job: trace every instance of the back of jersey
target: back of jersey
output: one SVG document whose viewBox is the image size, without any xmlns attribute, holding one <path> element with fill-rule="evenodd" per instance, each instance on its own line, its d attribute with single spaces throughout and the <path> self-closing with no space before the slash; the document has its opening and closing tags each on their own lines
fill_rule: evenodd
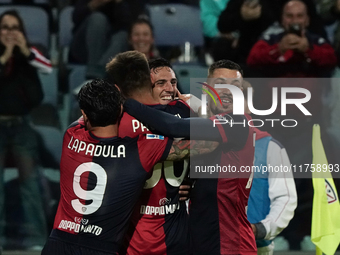
<svg viewBox="0 0 340 255">
<path fill-rule="evenodd" d="M 60 169 L 61 173 L 60 185 L 61 189 L 61 197 L 52 232 L 66 241 L 97 250 L 113 253 L 119 250 L 128 225 L 131 214 L 141 192 L 149 171 L 151 171 L 154 164 L 167 157 L 171 143 L 166 137 L 162 140 L 149 140 L 144 136 L 122 139 L 117 137 L 105 138 L 96 137 L 90 132 L 86 131 L 82 121 L 71 126 L 66 132 L 64 136 L 63 149 Z"/>
<path fill-rule="evenodd" d="M 132 223 L 126 241 L 126 253 L 130 255 L 151 254 L 182 254 L 184 255 L 189 254 L 190 244 L 189 227 L 189 221 L 185 203 L 179 201 L 179 187 L 187 175 L 188 169 L 188 161 L 182 161 L 176 162 L 164 161 L 166 162 L 156 164 L 152 174 L 145 183 L 142 195 L 138 201 L 136 209 L 132 218 Z M 129 115 L 124 112 L 120 125 L 119 135 L 122 137 L 127 136 L 133 136 L 150 131 L 144 125 Z M 185 118 L 190 116 L 190 109 L 186 104 L 181 101 L 174 101 L 167 105 L 153 105 L 152 107 L 168 112 L 181 118 Z"/>
<path fill-rule="evenodd" d="M 227 171 L 220 173 L 215 173 L 214 178 L 201 178 L 196 180 L 191 196 L 190 217 L 190 229 L 193 242 L 193 254 L 207 254 L 211 255 L 224 254 L 257 254 L 256 249 L 255 238 L 250 225 L 247 219 L 246 212 L 249 195 L 252 181 L 252 174 L 250 171 L 242 172 L 247 167 L 251 169 L 254 158 L 254 130 L 250 126 L 248 136 L 245 146 L 241 150 L 225 149 L 222 145 L 216 150 L 202 159 L 198 163 L 205 166 L 226 166 Z M 219 132 L 224 132 L 222 127 Z"/>
</svg>

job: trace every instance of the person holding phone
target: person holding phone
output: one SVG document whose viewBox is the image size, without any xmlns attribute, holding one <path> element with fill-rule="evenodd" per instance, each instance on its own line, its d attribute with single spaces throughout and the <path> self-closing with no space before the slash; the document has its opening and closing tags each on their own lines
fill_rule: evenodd
<svg viewBox="0 0 340 255">
<path fill-rule="evenodd" d="M 286 3 L 283 7 L 281 25 L 284 31 L 278 34 L 266 34 L 253 46 L 247 59 L 247 64 L 255 68 L 260 69 L 265 76 L 285 77 L 289 73 L 294 77 L 296 73 L 304 72 L 303 76 L 298 73 L 298 77 L 314 76 L 324 76 L 323 71 L 329 71 L 335 66 L 336 60 L 333 48 L 324 38 L 316 34 L 311 33 L 308 29 L 310 21 L 306 5 L 301 1 L 297 0 L 293 0 Z M 297 70 L 295 64 L 299 66 L 303 65 L 304 68 Z M 269 64 L 271 67 L 269 71 Z M 277 66 L 272 64 L 277 64 Z"/>
</svg>

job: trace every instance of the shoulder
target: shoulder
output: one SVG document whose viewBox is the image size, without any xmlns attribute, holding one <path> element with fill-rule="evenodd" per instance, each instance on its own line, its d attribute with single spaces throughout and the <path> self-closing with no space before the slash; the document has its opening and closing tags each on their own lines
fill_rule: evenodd
<svg viewBox="0 0 340 255">
<path fill-rule="evenodd" d="M 172 101 L 167 105 L 173 106 L 186 108 L 190 108 L 190 106 L 184 101 L 180 99 L 176 99 Z"/>
<path fill-rule="evenodd" d="M 275 139 L 271 137 L 271 140 L 269 142 L 270 145 L 274 147 L 277 147 L 281 149 L 284 149 L 284 147 L 280 142 Z"/>
<path fill-rule="evenodd" d="M 179 115 L 179 117 L 184 118 L 190 117 L 190 113 L 191 109 L 189 105 L 185 102 L 183 100 L 177 99 L 171 102 L 165 107 L 165 111 L 172 114 L 177 115 Z"/>
<path fill-rule="evenodd" d="M 306 36 L 310 42 L 314 44 L 314 45 L 318 45 L 329 44 L 328 40 L 327 40 L 324 38 L 316 34 L 309 32 L 308 33 L 307 31 Z"/>
<path fill-rule="evenodd" d="M 261 40 L 269 44 L 270 45 L 276 44 L 277 43 L 281 40 L 284 35 L 284 32 L 280 32 L 276 33 L 267 33 L 261 36 L 260 40 Z"/>
</svg>

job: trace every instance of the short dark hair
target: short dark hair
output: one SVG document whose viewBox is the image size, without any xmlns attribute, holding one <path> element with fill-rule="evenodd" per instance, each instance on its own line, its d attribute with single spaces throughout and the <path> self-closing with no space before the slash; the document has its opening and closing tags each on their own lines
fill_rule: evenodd
<svg viewBox="0 0 340 255">
<path fill-rule="evenodd" d="M 151 84 L 150 71 L 146 57 L 143 53 L 136 51 L 129 51 L 120 53 L 106 65 L 106 70 L 109 76 L 110 80 L 119 87 L 122 93 L 126 97 L 130 97 L 133 92 L 147 88 L 151 88 Z"/>
<path fill-rule="evenodd" d="M 18 12 L 14 9 L 12 9 L 7 11 L 6 11 L 1 14 L 0 17 L 0 24 L 1 26 L 2 21 L 4 17 L 4 16 L 9 15 L 14 17 L 18 20 L 19 26 L 20 31 L 22 32 L 26 39 L 27 42 L 27 37 L 25 28 L 24 23 Z"/>
<path fill-rule="evenodd" d="M 153 59 L 149 60 L 149 66 L 150 70 L 155 69 L 161 67 L 168 67 L 172 69 L 172 67 L 169 61 L 163 58 L 155 58 L 157 59 Z"/>
<path fill-rule="evenodd" d="M 209 77 L 213 74 L 216 69 L 224 68 L 232 70 L 236 70 L 240 72 L 243 78 L 243 71 L 240 66 L 236 63 L 232 61 L 228 60 L 220 60 L 216 62 L 215 62 L 209 67 L 208 71 L 208 75 Z"/>
<path fill-rule="evenodd" d="M 81 89 L 78 94 L 78 100 L 79 106 L 84 112 L 88 118 L 91 126 L 96 127 L 103 127 L 117 123 L 119 119 L 121 112 L 121 108 L 122 102 L 120 92 L 116 86 L 103 79 L 95 79 L 85 84 Z"/>
<path fill-rule="evenodd" d="M 290 0 L 283 2 L 283 4 L 281 6 L 281 18 L 282 20 L 282 16 L 284 12 L 285 7 L 289 4 L 287 3 L 289 3 L 293 1 L 298 2 L 302 2 L 300 3 L 304 4 L 307 15 L 310 16 L 309 12 L 310 13 L 311 12 L 310 8 L 313 7 L 314 4 L 312 2 L 311 6 L 309 3 L 307 6 L 307 2 L 304 0 Z"/>
</svg>

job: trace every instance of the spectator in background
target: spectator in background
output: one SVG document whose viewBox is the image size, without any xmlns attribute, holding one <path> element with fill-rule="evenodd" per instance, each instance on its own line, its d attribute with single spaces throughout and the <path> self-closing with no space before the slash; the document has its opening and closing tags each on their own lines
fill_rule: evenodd
<svg viewBox="0 0 340 255">
<path fill-rule="evenodd" d="M 221 34 L 222 39 L 218 41 L 214 46 L 213 57 L 217 60 L 225 58 L 233 59 L 240 64 L 245 64 L 249 53 L 252 47 L 257 41 L 264 31 L 277 21 L 279 21 L 281 14 L 282 7 L 290 0 L 230 0 L 227 5 L 226 9 L 221 14 L 218 23 L 218 28 Z M 321 20 L 317 14 L 315 4 L 313 0 L 304 0 L 311 19 L 310 26 L 311 31 L 326 37 L 326 33 Z M 248 70 L 245 70 L 245 75 L 247 75 Z"/>
<path fill-rule="evenodd" d="M 78 0 L 75 5 L 75 8 L 73 13 L 74 31 L 73 38 L 70 49 L 70 55 L 71 61 L 87 65 L 86 75 L 86 79 L 101 78 L 105 77 L 105 66 L 111 57 L 116 55 L 118 53 L 127 50 L 127 31 L 131 23 L 132 18 L 129 6 L 125 0 Z"/>
<path fill-rule="evenodd" d="M 267 34 L 254 45 L 248 57 L 247 62 L 249 66 L 259 69 L 262 73 L 264 77 L 316 77 L 329 76 L 330 72 L 334 68 L 336 61 L 334 51 L 330 44 L 323 38 L 319 35 L 311 33 L 308 29 L 310 21 L 308 14 L 306 5 L 302 1 L 296 0 L 291 0 L 283 8 L 281 25 L 284 31 L 278 34 Z"/>
<path fill-rule="evenodd" d="M 151 24 L 147 19 L 143 18 L 139 18 L 133 22 L 129 29 L 128 35 L 129 43 L 131 50 L 135 50 L 142 53 L 146 56 L 148 60 L 153 59 L 159 57 L 158 51 L 154 45 L 153 28 Z M 73 94 L 76 96 L 79 92 L 81 88 L 84 84 L 81 84 L 73 90 Z M 80 113 L 78 108 L 76 111 L 78 116 Z M 114 57 L 116 55 L 112 55 L 110 58 Z"/>
<path fill-rule="evenodd" d="M 240 64 L 244 64 L 251 48 L 255 44 L 262 32 L 276 20 L 279 13 L 278 4 L 276 1 L 270 0 L 230 0 L 225 9 L 221 14 L 218 21 L 218 28 L 221 34 L 221 39 L 214 47 L 213 57 L 216 61 L 220 59 L 230 59 Z"/>
<path fill-rule="evenodd" d="M 217 25 L 218 20 L 221 13 L 226 7 L 226 6 L 229 1 L 230 0 L 201 0 L 200 3 L 200 14 L 203 26 L 203 32 L 206 52 L 211 54 L 212 49 L 213 45 L 213 41 L 219 38 L 220 34 Z"/>
<path fill-rule="evenodd" d="M 137 20 L 133 22 L 129 30 L 129 43 L 131 47 L 131 50 L 135 50 L 145 54 L 148 60 L 149 59 L 153 59 L 159 57 L 159 54 L 157 50 L 154 45 L 154 41 L 153 28 L 149 20 L 148 20 L 144 18 L 138 18 Z"/>
<path fill-rule="evenodd" d="M 43 93 L 37 72 L 39 70 L 46 72 L 51 72 L 51 66 L 50 61 L 43 57 L 38 50 L 30 46 L 27 40 L 23 22 L 16 11 L 12 10 L 3 13 L 0 17 L 0 132 L 0 172 L 1 176 L 0 187 L 0 236 L 4 235 L 5 218 L 4 211 L 4 187 L 3 172 L 7 153 L 10 153 L 14 160 L 15 165 L 19 171 L 19 179 L 24 223 L 23 228 L 26 235 L 24 242 L 24 246 L 31 248 L 38 248 L 43 245 L 47 236 L 46 221 L 41 199 L 38 178 L 38 154 L 39 156 L 37 135 L 30 125 L 28 115 L 32 108 L 40 104 L 43 98 Z"/>
<path fill-rule="evenodd" d="M 295 165 L 312 164 L 312 127 L 314 123 L 320 123 L 323 107 L 321 99 L 324 89 L 326 85 L 321 83 L 326 80 L 318 79 L 287 79 L 291 78 L 324 77 L 329 76 L 337 61 L 332 47 L 326 40 L 319 35 L 311 33 L 308 29 L 310 19 L 307 12 L 307 8 L 303 1 L 293 0 L 286 3 L 283 8 L 281 25 L 285 31 L 278 34 L 272 34 L 266 35 L 255 44 L 251 50 L 247 62 L 251 67 L 255 68 L 262 73 L 263 77 L 272 77 L 276 78 L 285 77 L 285 79 L 273 79 L 265 81 L 257 88 L 262 98 L 254 98 L 254 103 L 258 103 L 257 109 L 270 109 L 272 94 L 272 88 L 276 87 L 280 90 L 281 87 L 298 87 L 307 89 L 311 94 L 311 99 L 303 105 L 313 115 L 307 116 L 301 112 L 298 108 L 293 105 L 288 106 L 285 119 L 292 119 L 297 120 L 298 124 L 295 128 L 286 128 L 280 124 L 273 127 L 266 127 L 275 138 L 281 141 L 286 149 L 292 164 Z M 310 231 L 312 200 L 312 183 L 308 179 L 296 179 L 296 184 L 299 197 L 298 206 L 296 210 L 296 216 L 292 221 L 291 225 L 284 230 L 283 234 L 289 242 L 291 249 L 300 249 L 300 243 L 305 236 L 310 235 Z M 270 117 L 274 119 L 282 119 L 280 104 Z M 288 98 L 302 98 L 302 93 L 289 93 Z M 310 176 L 308 174 L 302 177 L 305 178 Z M 266 98 L 269 100 L 262 100 Z"/>
<path fill-rule="evenodd" d="M 340 0 L 319 0 L 320 11 L 320 15 L 327 24 L 333 23 L 338 20 L 340 20 Z M 340 54 L 340 25 L 338 24 L 334 32 L 334 40 L 333 44 L 338 60 L 338 64 L 339 66 Z"/>
</svg>

